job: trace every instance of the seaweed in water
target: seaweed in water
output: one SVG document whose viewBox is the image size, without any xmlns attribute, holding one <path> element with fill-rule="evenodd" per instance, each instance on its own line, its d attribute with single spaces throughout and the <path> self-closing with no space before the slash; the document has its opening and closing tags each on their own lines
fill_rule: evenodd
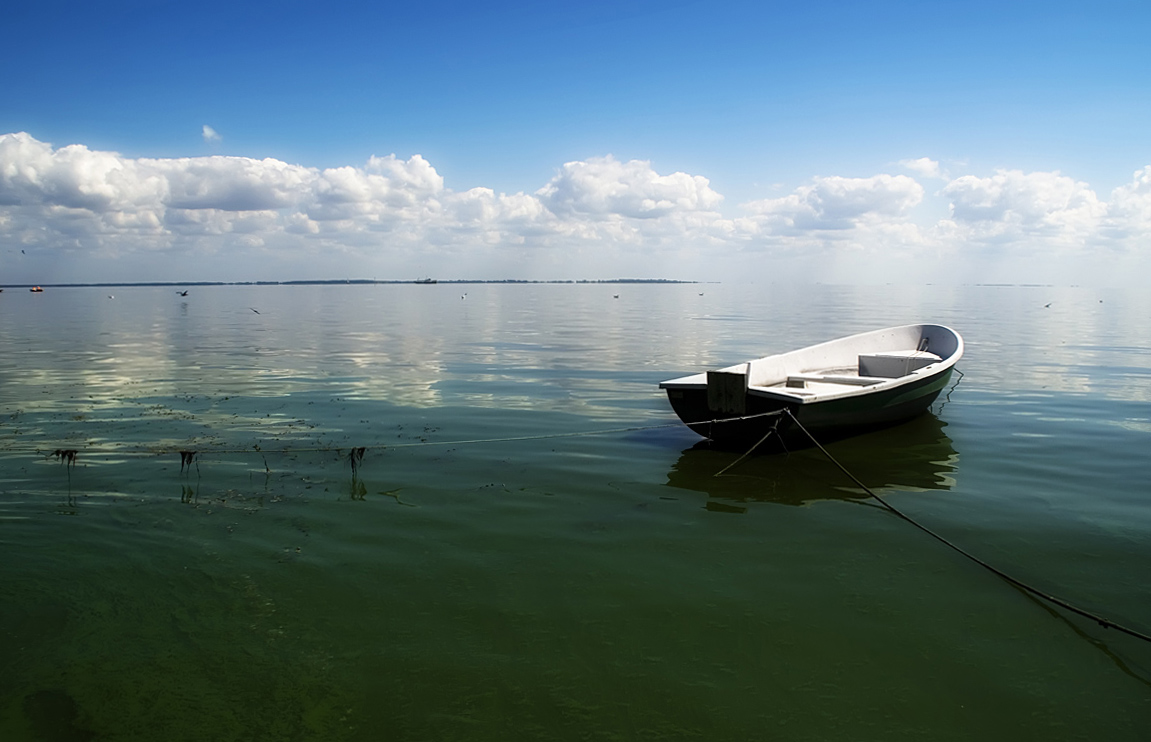
<svg viewBox="0 0 1151 742">
<path fill-rule="evenodd" d="M 361 465 L 366 452 L 366 447 L 358 447 L 351 449 L 348 459 L 349 457 L 350 467 L 351 465 L 353 481 L 358 477 L 358 470 Z"/>
<path fill-rule="evenodd" d="M 68 467 L 74 467 L 78 455 L 78 451 L 74 449 L 57 449 L 50 454 Z"/>
</svg>

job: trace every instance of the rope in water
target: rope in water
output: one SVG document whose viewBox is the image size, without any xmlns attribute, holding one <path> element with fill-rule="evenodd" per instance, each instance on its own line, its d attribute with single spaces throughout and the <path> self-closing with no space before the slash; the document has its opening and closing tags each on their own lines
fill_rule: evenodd
<svg viewBox="0 0 1151 742">
<path fill-rule="evenodd" d="M 788 409 L 786 413 L 797 427 L 823 454 L 832 463 L 882 507 L 975 563 L 991 572 L 1015 587 L 1029 594 L 1096 622 L 1105 629 L 1112 628 L 1144 641 L 1151 642 L 1151 636 L 1125 626 L 1074 605 L 1062 599 L 1038 589 L 1006 573 L 981 559 L 910 517 L 885 500 L 881 498 L 830 454 Z M 752 450 L 760 445 L 762 439 Z"/>
</svg>

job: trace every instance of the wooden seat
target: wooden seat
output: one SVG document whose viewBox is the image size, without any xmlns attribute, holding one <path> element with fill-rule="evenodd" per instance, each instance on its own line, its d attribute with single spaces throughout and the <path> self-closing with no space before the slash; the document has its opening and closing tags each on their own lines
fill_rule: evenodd
<svg viewBox="0 0 1151 742">
<path fill-rule="evenodd" d="M 802 374 L 787 376 L 786 386 L 790 388 L 805 388 L 808 382 L 838 384 L 860 386 L 868 386 L 887 381 L 887 379 L 875 377 L 836 375 Z"/>
</svg>

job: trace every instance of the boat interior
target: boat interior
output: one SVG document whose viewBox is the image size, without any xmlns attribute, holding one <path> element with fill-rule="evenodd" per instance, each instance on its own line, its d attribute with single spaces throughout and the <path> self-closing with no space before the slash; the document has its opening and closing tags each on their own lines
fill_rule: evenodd
<svg viewBox="0 0 1151 742">
<path fill-rule="evenodd" d="M 726 401 L 745 394 L 783 395 L 807 400 L 864 393 L 870 388 L 933 372 L 938 364 L 952 359 L 962 352 L 962 341 L 948 328 L 936 325 L 909 325 L 856 335 L 777 355 L 769 356 L 717 370 L 665 382 L 661 386 L 668 389 L 706 386 L 718 410 L 729 406 Z"/>
<path fill-rule="evenodd" d="M 803 397 L 820 397 L 840 394 L 887 383 L 926 371 L 955 354 L 959 347 L 959 342 L 953 332 L 935 325 L 914 325 L 858 335 L 775 356 L 771 356 L 738 365 L 733 369 L 738 375 L 746 374 L 747 391 L 754 392 L 757 388 Z"/>
</svg>

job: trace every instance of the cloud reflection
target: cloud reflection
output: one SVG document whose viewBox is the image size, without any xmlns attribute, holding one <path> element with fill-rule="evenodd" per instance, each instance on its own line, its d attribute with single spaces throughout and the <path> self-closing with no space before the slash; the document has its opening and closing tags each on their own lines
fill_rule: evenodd
<svg viewBox="0 0 1151 742">
<path fill-rule="evenodd" d="M 1020 393 L 1070 393 L 1151 402 L 1151 355 L 1138 317 L 1151 316 L 1151 299 L 1140 293 L 1030 287 L 911 288 L 748 286 L 634 285 L 527 285 L 469 285 L 466 303 L 453 285 L 305 286 L 202 286 L 179 298 L 169 287 L 120 289 L 113 303 L 98 289 L 55 289 L 42 295 L 6 293 L 0 319 L 0 413 L 25 434 L 37 428 L 35 414 L 64 423 L 159 424 L 165 441 L 238 430 L 295 439 L 356 424 L 355 401 L 377 401 L 414 409 L 442 407 L 547 411 L 581 415 L 604 425 L 666 423 L 674 419 L 657 384 L 670 376 L 696 372 L 881 326 L 929 319 L 957 327 L 968 342 L 956 401 L 980 405 L 987 395 L 964 395 L 965 389 L 996 395 L 997 405 Z"/>
</svg>

